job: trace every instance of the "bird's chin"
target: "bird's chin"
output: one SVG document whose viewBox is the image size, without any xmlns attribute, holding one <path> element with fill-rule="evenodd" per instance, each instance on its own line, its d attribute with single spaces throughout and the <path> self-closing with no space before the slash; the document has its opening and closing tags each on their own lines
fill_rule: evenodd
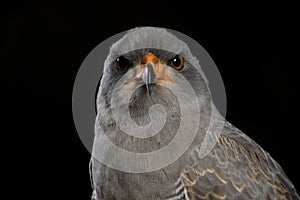
<svg viewBox="0 0 300 200">
<path fill-rule="evenodd" d="M 141 84 L 135 88 L 132 96 L 137 96 L 141 98 L 149 98 L 153 100 L 155 100 L 155 98 L 161 98 L 161 96 L 163 96 L 169 93 L 167 90 L 169 90 L 161 84 L 157 83 L 153 83 L 148 85 L 144 84 Z"/>
<path fill-rule="evenodd" d="M 145 83 L 144 85 L 143 83 L 142 88 L 144 95 L 147 95 L 148 97 L 152 95 L 153 92 L 154 94 L 158 92 L 156 91 L 160 89 L 160 88 L 158 84 L 152 83 L 147 85 Z"/>
<path fill-rule="evenodd" d="M 173 108 L 179 107 L 179 102 L 178 102 L 176 97 L 172 92 L 171 90 L 158 84 L 153 84 L 151 92 L 148 90 L 146 85 L 142 85 L 135 90 L 131 96 L 129 102 L 129 108 L 131 116 L 138 124 L 145 125 L 150 122 L 149 114 L 149 110 L 153 105 L 158 104 L 163 106 L 165 110 L 169 112 L 169 114 L 174 114 L 170 112 L 175 109 Z"/>
</svg>

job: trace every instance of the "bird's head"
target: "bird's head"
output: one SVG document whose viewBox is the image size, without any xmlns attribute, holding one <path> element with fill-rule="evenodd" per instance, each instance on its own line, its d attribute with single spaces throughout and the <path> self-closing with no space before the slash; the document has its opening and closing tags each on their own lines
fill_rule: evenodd
<svg viewBox="0 0 300 200">
<path fill-rule="evenodd" d="M 187 45 L 171 33 L 162 28 L 144 27 L 131 30 L 122 38 L 112 46 L 106 61 L 97 99 L 97 109 L 106 119 L 112 116 L 112 109 L 123 121 L 129 117 L 139 125 L 144 126 L 148 124 L 157 116 L 166 116 L 166 120 L 172 122 L 172 126 L 176 129 L 180 121 L 183 107 L 187 107 L 193 111 L 197 110 L 194 103 L 209 104 L 210 96 L 205 82 L 197 67 L 201 68 L 198 61 L 191 53 Z M 158 109 L 156 114 L 152 115 L 148 112 L 154 104 L 162 105 L 163 109 Z M 130 116 L 126 115 L 129 111 Z"/>
</svg>

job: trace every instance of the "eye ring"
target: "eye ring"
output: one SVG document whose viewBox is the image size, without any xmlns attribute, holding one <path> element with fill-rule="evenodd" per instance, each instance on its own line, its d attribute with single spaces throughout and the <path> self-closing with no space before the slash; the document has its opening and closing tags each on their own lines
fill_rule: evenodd
<svg viewBox="0 0 300 200">
<path fill-rule="evenodd" d="M 120 70 L 127 70 L 125 69 L 129 68 L 130 63 L 128 59 L 123 56 L 118 57 L 116 60 L 115 60 L 117 68 Z"/>
<path fill-rule="evenodd" d="M 170 65 L 174 68 L 179 71 L 184 67 L 184 58 L 182 56 L 178 55 L 177 54 L 174 58 L 170 59 Z"/>
</svg>

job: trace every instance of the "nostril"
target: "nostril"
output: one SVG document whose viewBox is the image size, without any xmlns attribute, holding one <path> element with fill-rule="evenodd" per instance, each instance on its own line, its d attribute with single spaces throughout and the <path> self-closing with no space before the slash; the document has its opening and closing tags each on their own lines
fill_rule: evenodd
<svg viewBox="0 0 300 200">
<path fill-rule="evenodd" d="M 152 63 L 157 64 L 158 63 L 158 59 L 154 58 L 152 61 Z"/>
<path fill-rule="evenodd" d="M 147 64 L 149 62 L 153 63 L 155 64 L 159 62 L 158 58 L 152 53 L 150 52 L 148 53 L 147 53 L 142 57 L 140 61 L 142 65 Z"/>
<path fill-rule="evenodd" d="M 144 65 L 150 62 L 150 63 L 157 64 L 158 63 L 158 59 L 154 58 L 152 60 L 148 60 L 144 59 L 141 60 L 141 65 Z"/>
</svg>

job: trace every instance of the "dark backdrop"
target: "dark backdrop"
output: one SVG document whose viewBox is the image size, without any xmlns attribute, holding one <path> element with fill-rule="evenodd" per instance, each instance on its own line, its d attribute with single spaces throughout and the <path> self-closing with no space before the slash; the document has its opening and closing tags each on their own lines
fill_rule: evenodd
<svg viewBox="0 0 300 200">
<path fill-rule="evenodd" d="M 8 168 L 5 172 L 8 178 L 7 187 L 12 198 L 28 197 L 28 199 L 89 199 L 91 191 L 88 172 L 89 153 L 82 144 L 77 134 L 73 123 L 71 106 L 73 82 L 81 63 L 90 51 L 103 40 L 115 34 L 133 27 L 146 25 L 170 28 L 186 34 L 198 41 L 209 53 L 219 68 L 225 84 L 228 104 L 227 119 L 256 141 L 278 161 L 299 190 L 300 186 L 299 171 L 300 166 L 299 162 L 298 119 L 295 115 L 298 101 L 295 97 L 299 90 L 296 70 L 299 66 L 297 59 L 299 52 L 296 46 L 296 27 L 300 23 L 296 21 L 295 5 L 277 5 L 272 2 L 258 3 L 254 4 L 249 1 L 233 1 L 219 4 L 215 2 L 194 4 L 184 1 L 163 3 L 158 1 L 140 1 L 136 3 L 110 1 L 106 2 L 67 2 L 39 1 L 13 2 L 1 7 L 1 62 L 1 77 L 3 81 L 1 99 L 5 101 L 2 105 L 3 126 L 7 127 L 3 132 L 2 148 L 5 146 L 4 157 L 9 159 L 2 164 Z"/>
</svg>

